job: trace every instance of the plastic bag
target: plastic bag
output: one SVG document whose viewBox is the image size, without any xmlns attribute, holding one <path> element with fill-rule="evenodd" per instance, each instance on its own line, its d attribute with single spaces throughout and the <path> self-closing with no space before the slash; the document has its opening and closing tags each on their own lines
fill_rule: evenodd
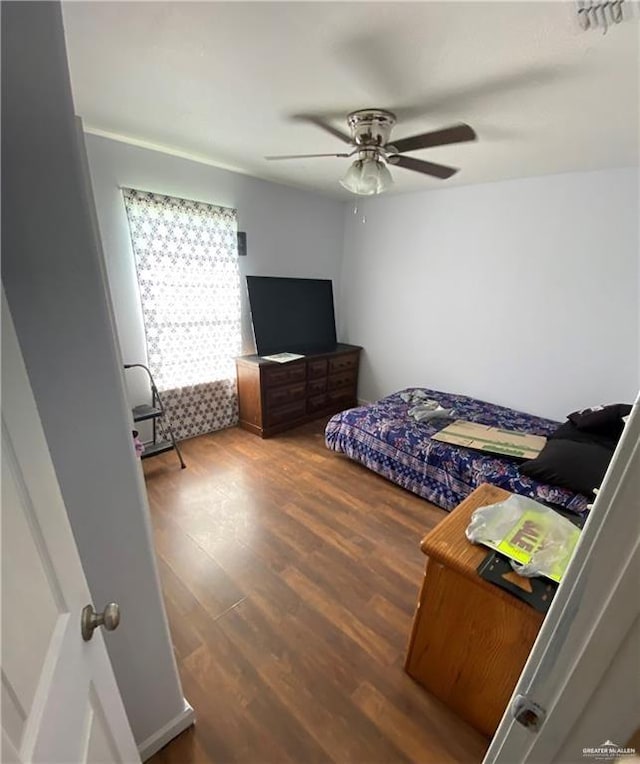
<svg viewBox="0 0 640 764">
<path fill-rule="evenodd" d="M 412 407 L 408 411 L 408 416 L 419 422 L 427 422 L 434 419 L 453 418 L 455 413 L 454 409 L 445 409 L 437 400 L 429 399 L 425 391 L 419 389 L 411 392 L 408 391 L 401 393 L 400 397 L 405 402 L 409 403 Z"/>
<path fill-rule="evenodd" d="M 426 391 L 421 389 L 413 389 L 411 390 L 406 390 L 400 394 L 400 398 L 406 403 L 410 403 L 413 405 L 420 403 L 438 403 L 430 400 Z"/>
<path fill-rule="evenodd" d="M 470 523 L 465 532 L 469 541 L 487 546 L 507 556 L 516 572 L 524 577 L 544 576 L 558 582 L 564 573 L 580 535 L 580 530 L 569 521 L 551 509 L 527 497 L 513 495 L 503 502 L 479 508 L 473 514 Z"/>
<path fill-rule="evenodd" d="M 408 411 L 408 415 L 418 422 L 425 422 L 434 419 L 441 419 L 443 418 L 452 419 L 455 413 L 454 409 L 446 409 L 440 405 L 437 401 L 432 401 L 428 400 L 424 402 L 426 403 L 415 406 Z"/>
</svg>

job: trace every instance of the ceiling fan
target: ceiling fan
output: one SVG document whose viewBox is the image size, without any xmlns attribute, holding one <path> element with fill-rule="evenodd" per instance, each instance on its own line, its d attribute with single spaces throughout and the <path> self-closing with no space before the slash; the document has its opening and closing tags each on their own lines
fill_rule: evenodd
<svg viewBox="0 0 640 764">
<path fill-rule="evenodd" d="M 450 178 L 459 169 L 403 155 L 407 152 L 449 144 L 472 141 L 477 138 L 475 131 L 468 125 L 463 123 L 439 130 L 420 134 L 390 142 L 391 131 L 397 120 L 395 114 L 383 109 L 370 108 L 354 111 L 348 115 L 347 122 L 350 129 L 350 136 L 318 117 L 306 116 L 299 118 L 312 123 L 354 148 L 349 152 L 322 154 L 267 156 L 266 160 L 277 160 L 319 157 L 335 157 L 348 158 L 358 155 L 340 184 L 355 194 L 369 195 L 382 193 L 392 185 L 393 179 L 386 164 L 394 165 L 441 179 Z"/>
</svg>

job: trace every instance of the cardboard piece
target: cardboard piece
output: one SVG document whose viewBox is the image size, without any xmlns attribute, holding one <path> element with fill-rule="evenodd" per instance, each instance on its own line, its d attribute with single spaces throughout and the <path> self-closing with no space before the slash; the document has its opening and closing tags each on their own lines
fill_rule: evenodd
<svg viewBox="0 0 640 764">
<path fill-rule="evenodd" d="M 544 447 L 547 441 L 546 437 L 527 434 L 462 420 L 457 420 L 432 436 L 432 439 L 486 452 L 505 455 L 517 458 L 532 459 L 536 457 Z"/>
</svg>

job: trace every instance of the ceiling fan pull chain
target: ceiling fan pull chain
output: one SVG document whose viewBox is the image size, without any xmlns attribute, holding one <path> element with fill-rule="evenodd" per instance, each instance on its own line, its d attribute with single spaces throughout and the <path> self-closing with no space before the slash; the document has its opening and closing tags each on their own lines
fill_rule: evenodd
<svg viewBox="0 0 640 764">
<path fill-rule="evenodd" d="M 354 203 L 353 211 L 353 215 L 356 216 L 358 213 L 358 205 L 356 200 Z M 361 220 L 362 224 L 366 224 L 366 216 L 367 215 L 363 214 Z"/>
</svg>

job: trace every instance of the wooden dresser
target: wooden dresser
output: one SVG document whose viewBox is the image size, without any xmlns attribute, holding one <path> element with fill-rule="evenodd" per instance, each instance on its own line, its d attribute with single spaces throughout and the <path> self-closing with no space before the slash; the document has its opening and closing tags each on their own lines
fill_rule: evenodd
<svg viewBox="0 0 640 764">
<path fill-rule="evenodd" d="M 421 549 L 428 557 L 425 574 L 413 626 L 405 668 L 410 675 L 483 734 L 492 736 L 501 718 L 543 621 L 544 615 L 508 592 L 482 579 L 477 572 L 477 567 L 490 551 L 486 548 L 469 542 L 464 535 L 472 514 L 477 508 L 507 499 L 511 494 L 495 486 L 482 484 L 423 539 Z M 521 579 L 513 573 L 514 580 Z"/>
<path fill-rule="evenodd" d="M 357 405 L 357 388 L 360 347 L 346 344 L 338 344 L 333 352 L 307 355 L 302 359 L 281 364 L 266 360 L 256 355 L 243 356 L 236 359 L 240 426 L 264 438 L 320 417 L 329 415 Z"/>
</svg>

